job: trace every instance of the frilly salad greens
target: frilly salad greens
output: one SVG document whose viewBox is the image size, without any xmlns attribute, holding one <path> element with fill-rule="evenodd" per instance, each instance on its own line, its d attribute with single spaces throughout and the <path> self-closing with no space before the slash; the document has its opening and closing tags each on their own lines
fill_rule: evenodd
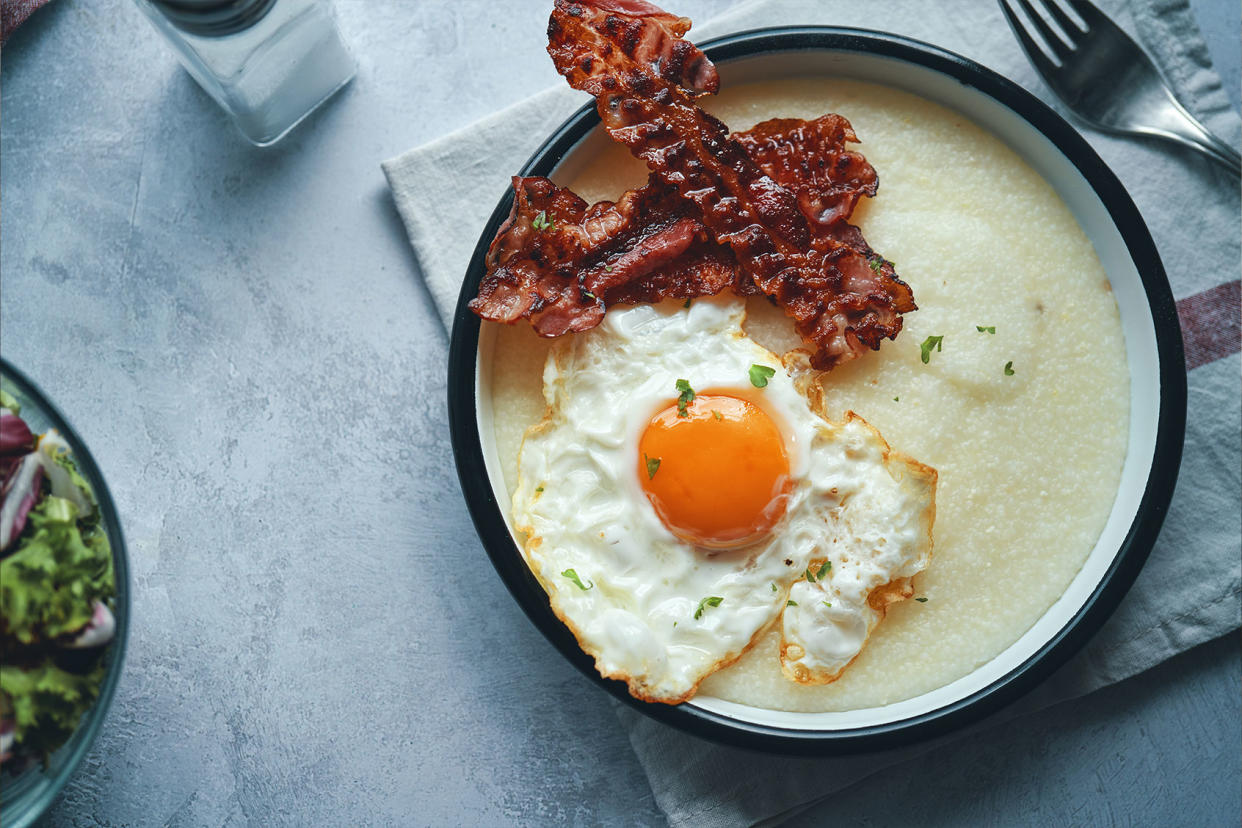
<svg viewBox="0 0 1242 828">
<path fill-rule="evenodd" d="M 111 606 L 116 594 L 111 551 L 92 490 L 74 465 L 67 442 L 54 430 L 36 436 L 20 416 L 20 406 L 14 398 L 0 390 L 0 596 L 0 640 L 4 653 L 0 673 L 0 762 L 15 771 L 31 761 L 43 761 L 67 740 L 98 695 L 105 670 L 102 653 L 116 631 Z"/>
</svg>

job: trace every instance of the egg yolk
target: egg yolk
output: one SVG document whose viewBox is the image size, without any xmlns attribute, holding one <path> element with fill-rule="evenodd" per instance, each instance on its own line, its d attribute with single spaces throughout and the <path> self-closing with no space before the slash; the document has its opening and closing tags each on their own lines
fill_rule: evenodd
<svg viewBox="0 0 1242 828">
<path fill-rule="evenodd" d="M 701 547 L 724 548 L 745 545 L 767 534 L 784 513 L 786 497 L 792 486 L 789 462 L 781 432 L 766 412 L 752 402 L 732 396 L 706 393 L 698 395 L 681 414 L 676 403 L 654 415 L 639 441 L 638 473 L 641 486 L 664 524 L 678 537 Z"/>
</svg>

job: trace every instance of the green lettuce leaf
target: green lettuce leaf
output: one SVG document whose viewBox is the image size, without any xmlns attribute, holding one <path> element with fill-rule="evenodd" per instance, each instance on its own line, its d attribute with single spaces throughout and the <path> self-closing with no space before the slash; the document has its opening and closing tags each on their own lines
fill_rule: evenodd
<svg viewBox="0 0 1242 828">
<path fill-rule="evenodd" d="M 15 722 L 15 745 L 45 761 L 47 756 L 65 742 L 76 728 L 81 717 L 95 701 L 106 668 L 101 658 L 92 670 L 83 674 L 72 673 L 59 668 L 50 661 L 29 669 L 9 666 L 0 666 L 0 700 Z"/>
<path fill-rule="evenodd" d="M 8 409 L 13 415 L 20 415 L 21 406 L 19 401 L 7 392 L 0 389 L 0 406 Z"/>
<path fill-rule="evenodd" d="M 78 509 L 72 502 L 49 494 L 29 514 L 29 525 L 16 552 L 0 561 L 0 609 L 6 634 L 26 646 L 80 630 L 92 618 L 94 600 L 107 600 L 116 594 L 110 547 L 104 531 L 88 528 L 85 539 L 77 521 Z"/>
<path fill-rule="evenodd" d="M 93 493 L 90 487 L 78 472 L 76 466 L 70 458 L 71 449 L 67 441 L 54 429 L 50 429 L 38 439 L 37 452 L 47 480 L 51 488 L 51 494 L 71 501 L 79 508 L 79 519 L 90 519 L 97 513 L 96 504 Z"/>
<path fill-rule="evenodd" d="M 54 458 L 54 462 L 66 471 L 70 482 L 80 491 L 81 498 L 90 506 L 89 513 L 85 515 L 79 514 L 79 526 L 85 535 L 91 533 L 98 527 L 100 521 L 98 505 L 90 485 L 81 474 L 71 457 L 67 454 L 59 454 Z"/>
</svg>

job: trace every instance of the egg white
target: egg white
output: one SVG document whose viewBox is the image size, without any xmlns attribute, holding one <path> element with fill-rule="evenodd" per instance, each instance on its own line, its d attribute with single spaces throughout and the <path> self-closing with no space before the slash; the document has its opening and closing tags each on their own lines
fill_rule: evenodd
<svg viewBox="0 0 1242 828">
<path fill-rule="evenodd" d="M 799 681 L 819 681 L 856 642 L 855 656 L 875 622 L 867 599 L 876 588 L 923 568 L 930 554 L 930 512 L 920 507 L 920 494 L 930 499 L 930 487 L 902 486 L 890 473 L 888 445 L 859 419 L 834 427 L 811 410 L 818 395 L 803 353 L 793 352 L 782 360 L 744 335 L 745 304 L 729 297 L 695 300 L 687 311 L 678 302 L 610 310 L 599 328 L 559 340 L 544 367 L 545 418 L 527 432 L 520 452 L 518 483 L 513 500 L 515 526 L 525 535 L 524 558 L 547 592 L 554 612 L 571 629 L 602 675 L 625 681 L 634 697 L 673 704 L 690 698 L 704 677 L 735 660 L 785 611 L 787 675 Z M 638 443 L 651 417 L 677 399 L 676 380 L 685 378 L 696 391 L 729 394 L 754 402 L 770 416 L 783 434 L 794 483 L 782 518 L 765 539 L 738 550 L 705 550 L 683 542 L 664 526 L 640 486 Z M 789 606 L 791 588 L 801 591 L 809 564 L 827 559 L 854 587 L 833 590 L 833 620 L 826 623 L 812 607 Z M 748 371 L 755 363 L 777 369 L 763 389 L 751 385 Z M 919 513 L 891 538 L 883 533 L 903 509 Z M 845 522 L 851 498 L 868 514 Z M 812 585 L 830 590 L 838 575 Z"/>
<path fill-rule="evenodd" d="M 836 679 L 861 651 L 872 631 L 883 617 L 888 604 L 913 596 L 912 578 L 931 561 L 936 471 L 892 451 L 879 433 L 851 411 L 844 423 L 822 422 L 810 449 L 815 459 L 812 485 L 823 499 L 836 501 L 827 511 L 823 544 L 804 577 L 792 585 L 788 604 L 782 615 L 781 667 L 786 677 L 803 684 L 824 684 Z"/>
</svg>

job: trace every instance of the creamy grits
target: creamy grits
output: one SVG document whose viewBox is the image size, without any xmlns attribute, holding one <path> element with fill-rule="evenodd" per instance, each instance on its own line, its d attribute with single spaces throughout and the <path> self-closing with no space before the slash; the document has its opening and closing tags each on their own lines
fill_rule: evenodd
<svg viewBox="0 0 1242 828">
<path fill-rule="evenodd" d="M 1119 314 L 1104 271 L 1078 224 L 1051 187 L 1000 141 L 951 110 L 886 87 L 850 81 L 807 79 L 739 85 L 701 103 L 737 131 L 771 117 L 813 118 L 830 111 L 848 117 L 862 142 L 858 147 L 879 172 L 879 196 L 861 200 L 851 222 L 861 226 L 868 241 L 912 287 L 919 311 L 908 314 L 899 338 L 823 376 L 829 416 L 855 411 L 880 431 L 893 448 L 939 471 L 932 563 L 914 581 L 918 598 L 891 607 L 859 657 L 836 682 L 821 686 L 799 686 L 782 676 L 778 656 L 779 622 L 738 662 L 706 679 L 699 693 L 762 708 L 806 712 L 853 710 L 905 700 L 950 683 L 990 660 L 1020 637 L 1064 591 L 1092 549 L 1112 507 L 1126 449 L 1129 381 Z M 492 358 L 495 437 L 506 485 L 512 493 L 522 433 L 543 416 L 542 371 L 549 344 L 521 324 L 499 327 Z M 576 163 L 556 179 L 590 201 L 615 197 L 645 180 L 645 169 L 620 147 L 597 140 L 586 163 Z M 778 353 L 800 344 L 786 318 L 764 300 L 751 299 L 747 332 Z M 920 346 L 930 335 L 944 338 L 923 364 Z"/>
</svg>

